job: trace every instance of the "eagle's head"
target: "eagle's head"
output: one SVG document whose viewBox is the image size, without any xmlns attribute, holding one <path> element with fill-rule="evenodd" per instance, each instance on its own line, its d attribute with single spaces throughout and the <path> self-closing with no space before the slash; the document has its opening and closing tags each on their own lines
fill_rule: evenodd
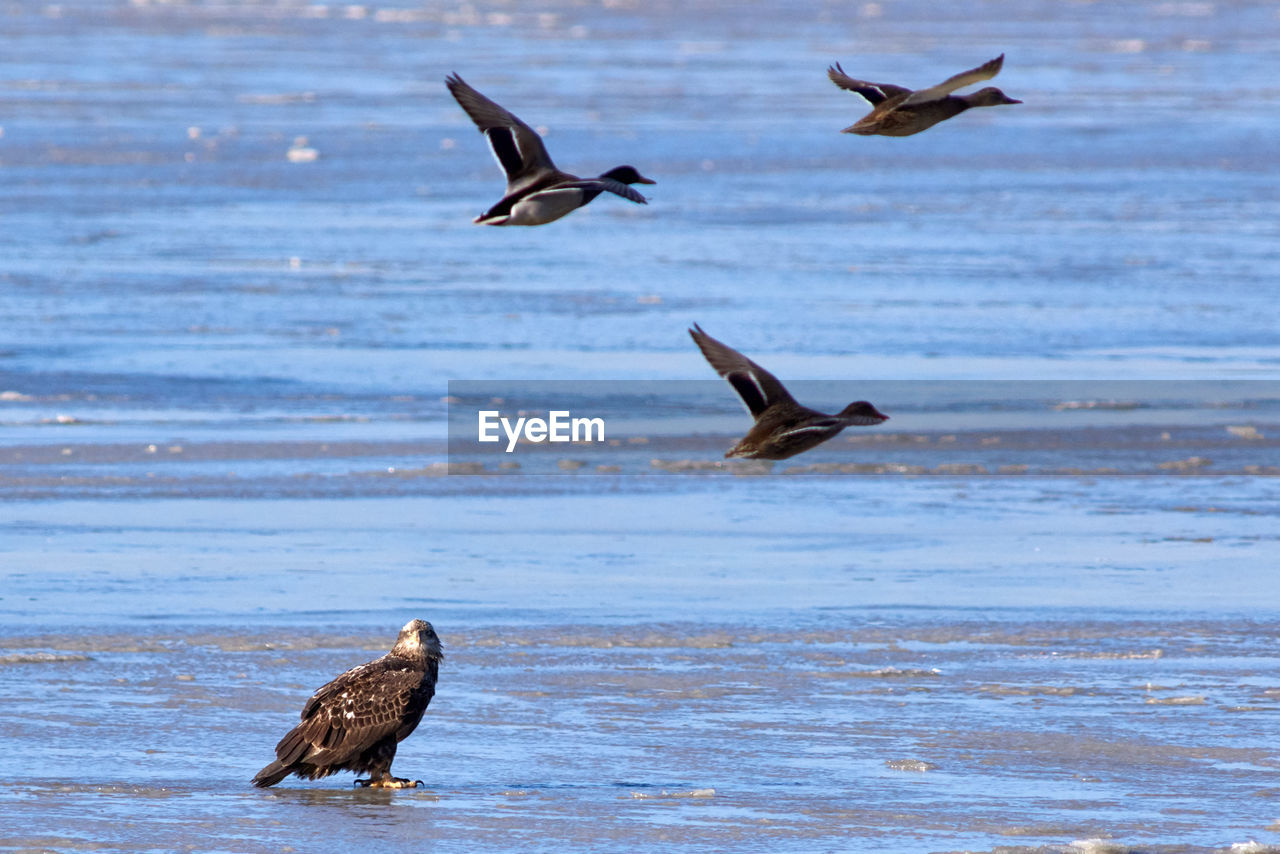
<svg viewBox="0 0 1280 854">
<path fill-rule="evenodd" d="M 400 631 L 396 642 L 391 654 L 412 658 L 423 657 L 439 661 L 444 657 L 441 642 L 432 625 L 425 620 L 416 619 L 409 621 Z"/>
</svg>

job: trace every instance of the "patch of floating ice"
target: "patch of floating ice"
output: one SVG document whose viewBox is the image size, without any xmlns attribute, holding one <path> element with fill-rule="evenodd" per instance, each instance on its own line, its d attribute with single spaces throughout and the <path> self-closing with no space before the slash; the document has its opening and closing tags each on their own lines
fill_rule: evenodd
<svg viewBox="0 0 1280 854">
<path fill-rule="evenodd" d="M 871 677 L 935 677 L 941 675 L 941 670 L 937 668 L 924 669 L 916 668 L 900 668 L 892 666 L 865 672 L 858 672 L 852 675 Z"/>
<path fill-rule="evenodd" d="M 1123 854 L 1131 850 L 1128 846 L 1123 845 L 1107 840 L 1099 838 L 1088 839 L 1072 841 L 1069 846 L 1073 850 L 1085 852 L 1089 854 Z"/>
<path fill-rule="evenodd" d="M 315 100 L 315 92 L 301 92 L 297 93 L 276 93 L 254 94 L 244 94 L 236 96 L 236 101 L 240 103 L 274 105 L 274 104 L 309 103 Z"/>
<path fill-rule="evenodd" d="M 701 798 L 713 798 L 717 791 L 713 788 L 700 788 L 686 791 L 672 791 L 662 790 L 658 793 L 630 792 L 630 798 L 639 800 L 652 799 L 678 799 Z"/>
<path fill-rule="evenodd" d="M 288 150 L 286 156 L 289 161 L 295 163 L 302 163 L 313 162 L 319 158 L 319 154 L 318 150 L 308 145 L 308 140 L 306 136 L 298 136 Z"/>
<path fill-rule="evenodd" d="M 1280 851 L 1279 847 L 1264 844 L 1250 839 L 1248 842 L 1240 843 L 1233 843 L 1229 850 L 1238 854 L 1267 854 L 1267 852 L 1275 852 Z"/>
<path fill-rule="evenodd" d="M 1179 705 L 1206 705 L 1206 698 L 1202 696 L 1180 696 L 1178 697 L 1170 697 L 1164 698 L 1152 697 L 1146 698 L 1146 704 Z"/>
<path fill-rule="evenodd" d="M 1212 460 L 1204 457 L 1197 456 L 1193 456 L 1182 460 L 1176 460 L 1158 464 L 1157 468 L 1162 470 L 1175 471 L 1189 471 L 1205 467 L 1212 464 Z"/>
<path fill-rule="evenodd" d="M 1141 39 L 1120 39 L 1114 40 L 1110 43 L 1112 51 L 1119 53 L 1141 53 L 1145 51 L 1146 47 L 1145 41 Z"/>
<path fill-rule="evenodd" d="M 1107 652 L 1054 653 L 1054 655 L 1066 658 L 1101 660 L 1124 660 L 1147 659 L 1161 659 L 1164 654 L 1162 649 L 1156 648 L 1148 650 Z"/>
<path fill-rule="evenodd" d="M 93 660 L 91 656 L 82 654 L 58 654 L 46 652 L 37 652 L 35 653 L 17 653 L 0 656 L 0 665 L 59 663 L 89 661 Z"/>
<path fill-rule="evenodd" d="M 998 695 L 1019 696 L 1054 696 L 1067 697 L 1074 696 L 1079 689 L 1072 686 L 987 684 L 986 684 L 978 687 L 981 692 Z"/>
<path fill-rule="evenodd" d="M 701 460 L 675 460 L 651 459 L 650 467 L 673 473 L 704 472 L 723 471 L 741 475 L 768 474 L 772 468 L 772 462 L 767 460 L 743 460 L 723 461 Z"/>
<path fill-rule="evenodd" d="M 885 764 L 889 768 L 893 770 L 916 772 L 921 773 L 936 769 L 940 766 L 927 761 L 912 759 L 900 759 L 898 760 L 887 760 Z"/>
<path fill-rule="evenodd" d="M 374 13 L 374 20 L 380 23 L 410 23 L 427 19 L 427 15 L 420 10 L 406 9 L 380 9 Z"/>
<path fill-rule="evenodd" d="M 1071 401 L 1064 401 L 1053 406 L 1054 411 L 1075 410 L 1083 409 L 1088 410 L 1098 409 L 1103 410 L 1114 410 L 1125 411 L 1143 408 L 1144 404 L 1135 401 L 1113 400 L 1073 400 Z"/>
<path fill-rule="evenodd" d="M 1260 440 L 1266 438 L 1254 426 L 1248 425 L 1239 425 L 1235 426 L 1227 426 L 1226 429 L 1228 433 L 1238 438 L 1249 440 Z"/>
</svg>

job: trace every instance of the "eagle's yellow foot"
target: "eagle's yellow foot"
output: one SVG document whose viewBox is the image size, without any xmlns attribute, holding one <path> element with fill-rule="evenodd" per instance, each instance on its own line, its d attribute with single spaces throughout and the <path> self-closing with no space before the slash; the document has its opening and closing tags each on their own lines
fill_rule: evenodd
<svg viewBox="0 0 1280 854">
<path fill-rule="evenodd" d="M 421 781 L 415 781 L 402 778 L 388 777 L 383 777 L 385 778 L 364 780 L 357 779 L 354 784 L 360 787 L 382 789 L 380 788 L 393 789 L 399 789 L 416 788 L 424 785 Z"/>
</svg>

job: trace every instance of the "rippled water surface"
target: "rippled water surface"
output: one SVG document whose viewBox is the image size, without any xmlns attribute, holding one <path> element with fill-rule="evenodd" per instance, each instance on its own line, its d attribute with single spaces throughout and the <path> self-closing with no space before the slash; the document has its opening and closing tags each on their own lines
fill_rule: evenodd
<svg viewBox="0 0 1280 854">
<path fill-rule="evenodd" d="M 6 850 L 211 851 L 1266 851 L 1280 845 L 1280 606 L 1280 325 L 1277 321 L 1280 13 L 1270 3 L 524 3 L 406 4 L 13 2 L 0 9 L 0 684 L 0 847 Z M 398 626 L 429 618 L 447 645 L 438 694 L 394 766 L 425 787 L 391 794 L 351 790 L 351 775 L 255 790 L 248 783 L 316 686 L 387 649 Z M 657 180 L 646 207 L 607 197 L 546 228 L 474 227 L 503 187 L 483 140 L 442 86 L 453 71 L 542 131 L 559 166 L 586 175 L 628 162 Z M 783 377 L 801 399 L 832 410 L 865 396 L 892 416 L 776 466 L 722 464 L 747 418 L 687 338 L 694 321 Z M 824 78 L 829 63 L 870 79 L 922 87 L 1005 52 L 999 85 L 1024 104 L 969 112 L 910 139 L 841 136 L 868 107 Z M 532 414 L 566 402 L 608 415 L 615 444 L 480 453 L 458 447 L 456 419 L 491 401 Z"/>
</svg>

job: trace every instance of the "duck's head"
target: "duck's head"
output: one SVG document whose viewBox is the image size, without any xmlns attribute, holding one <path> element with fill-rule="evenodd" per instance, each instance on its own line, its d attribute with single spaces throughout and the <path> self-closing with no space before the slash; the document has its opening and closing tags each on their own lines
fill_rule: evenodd
<svg viewBox="0 0 1280 854">
<path fill-rule="evenodd" d="M 856 401 L 845 407 L 837 416 L 852 426 L 868 426 L 878 424 L 888 420 L 889 416 L 883 414 L 873 405 L 866 401 Z"/>
<path fill-rule="evenodd" d="M 605 178 L 609 178 L 625 184 L 656 184 L 656 182 L 641 175 L 633 166 L 627 165 L 623 165 L 610 170 L 599 177 Z"/>
<path fill-rule="evenodd" d="M 1024 102 L 1010 98 L 997 87 L 986 87 L 967 97 L 966 100 L 973 106 L 991 106 L 1009 104 L 1019 104 Z"/>
</svg>

